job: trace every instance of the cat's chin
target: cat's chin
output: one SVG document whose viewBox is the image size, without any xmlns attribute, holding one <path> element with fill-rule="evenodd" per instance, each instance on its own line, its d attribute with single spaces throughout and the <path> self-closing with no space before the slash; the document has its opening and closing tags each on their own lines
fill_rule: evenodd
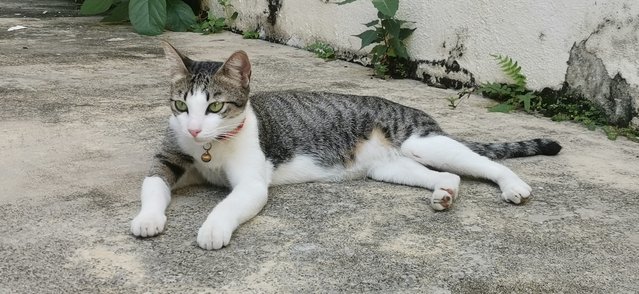
<svg viewBox="0 0 639 294">
<path fill-rule="evenodd" d="M 213 140 L 210 138 L 193 138 L 193 141 L 198 144 L 205 144 L 210 142 Z"/>
</svg>

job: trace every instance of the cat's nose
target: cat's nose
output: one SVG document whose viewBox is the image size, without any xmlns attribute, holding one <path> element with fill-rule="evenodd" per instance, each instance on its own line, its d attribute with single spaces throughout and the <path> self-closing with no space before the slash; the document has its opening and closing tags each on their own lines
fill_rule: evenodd
<svg viewBox="0 0 639 294">
<path fill-rule="evenodd" d="M 201 131 L 201 129 L 188 129 L 189 133 L 194 137 L 196 137 Z"/>
</svg>

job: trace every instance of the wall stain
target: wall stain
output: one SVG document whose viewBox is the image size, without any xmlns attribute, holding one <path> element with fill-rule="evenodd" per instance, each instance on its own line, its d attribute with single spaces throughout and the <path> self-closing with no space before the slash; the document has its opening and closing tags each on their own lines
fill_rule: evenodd
<svg viewBox="0 0 639 294">
<path fill-rule="evenodd" d="M 413 79 L 419 80 L 433 87 L 454 89 L 471 88 L 476 86 L 475 76 L 469 71 L 461 66 L 456 60 L 449 58 L 450 59 L 432 60 L 426 60 L 410 61 L 409 77 Z M 452 77 L 453 73 L 456 77 Z"/>
<path fill-rule="evenodd" d="M 637 103 L 634 97 L 639 97 L 639 89 L 633 87 L 621 73 L 610 72 L 602 58 L 597 55 L 596 49 L 589 48 L 587 44 L 593 36 L 609 33 L 611 29 L 618 29 L 623 25 L 631 26 L 632 18 L 624 24 L 605 18 L 588 37 L 579 42 L 575 42 L 571 49 L 565 77 L 566 87 L 574 91 L 585 98 L 591 101 L 603 109 L 607 117 L 609 123 L 620 126 L 628 126 L 629 122 L 637 115 Z M 613 44 L 618 47 L 622 48 L 628 44 Z M 624 39 L 624 41 L 632 44 L 633 40 Z M 639 29 L 638 25 L 635 30 Z"/>
<path fill-rule="evenodd" d="M 282 5 L 282 1 L 280 0 L 268 0 L 268 15 L 267 20 L 269 24 L 274 26 L 276 24 L 277 18 L 277 13 L 281 7 Z"/>
</svg>

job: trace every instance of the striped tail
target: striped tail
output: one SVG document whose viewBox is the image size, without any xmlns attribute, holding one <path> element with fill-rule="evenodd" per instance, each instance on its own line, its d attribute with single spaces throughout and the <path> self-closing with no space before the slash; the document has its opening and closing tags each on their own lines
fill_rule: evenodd
<svg viewBox="0 0 639 294">
<path fill-rule="evenodd" d="M 491 159 L 499 159 L 531 156 L 540 155 L 555 155 L 559 153 L 562 148 L 560 144 L 556 141 L 548 139 L 533 139 L 531 140 L 503 143 L 482 143 L 463 141 L 459 141 L 461 142 L 475 152 Z"/>
</svg>

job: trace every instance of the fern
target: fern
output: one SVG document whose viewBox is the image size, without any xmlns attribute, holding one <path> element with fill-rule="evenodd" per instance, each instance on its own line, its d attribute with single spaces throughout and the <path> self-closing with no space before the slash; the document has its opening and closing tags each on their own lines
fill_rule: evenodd
<svg viewBox="0 0 639 294">
<path fill-rule="evenodd" d="M 505 56 L 491 54 L 491 56 L 497 60 L 502 70 L 507 76 L 513 80 L 515 85 L 520 86 L 518 87 L 526 88 L 527 81 L 526 76 L 521 73 L 522 68 L 518 65 L 517 61 L 514 61 L 511 57 L 504 55 Z"/>
<path fill-rule="evenodd" d="M 527 80 L 517 62 L 510 57 L 499 55 L 492 55 L 498 63 L 505 75 L 512 79 L 514 83 L 503 83 L 485 82 L 472 89 L 459 92 L 457 97 L 448 97 L 449 107 L 455 110 L 463 96 L 472 93 L 479 93 L 484 96 L 499 101 L 499 104 L 490 107 L 488 111 L 505 113 L 522 108 L 527 112 L 535 111 L 555 121 L 573 121 L 581 123 L 591 130 L 601 127 L 610 140 L 614 140 L 619 136 L 624 136 L 630 140 L 639 143 L 639 130 L 631 127 L 620 127 L 608 124 L 605 112 L 588 100 L 572 92 L 562 90 L 558 92 L 542 95 L 526 88 Z"/>
</svg>

